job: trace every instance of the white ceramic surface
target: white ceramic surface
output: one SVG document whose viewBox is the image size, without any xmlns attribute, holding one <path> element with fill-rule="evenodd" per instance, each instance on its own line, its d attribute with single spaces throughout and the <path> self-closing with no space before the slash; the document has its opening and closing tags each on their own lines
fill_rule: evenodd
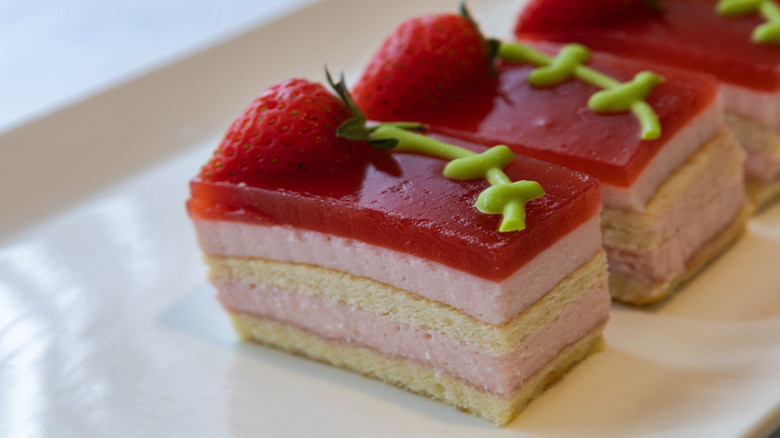
<svg viewBox="0 0 780 438">
<path fill-rule="evenodd" d="M 616 305 L 606 333 L 608 348 L 584 362 L 504 430 L 449 407 L 360 376 L 271 350 L 237 341 L 213 296 L 184 209 L 188 180 L 200 166 L 233 116 L 261 89 L 287 76 L 321 77 L 322 65 L 354 75 L 384 35 L 405 17 L 423 10 L 452 10 L 454 2 L 362 2 L 358 0 L 328 0 L 0 136 L 0 145 L 19 145 L 0 149 L 0 203 L 3 207 L 0 238 L 0 437 L 135 437 L 307 437 L 437 437 L 508 436 L 519 437 L 713 437 L 765 437 L 780 421 L 780 205 L 752 219 L 747 235 L 681 293 L 662 305 L 641 311 Z M 505 35 L 518 6 L 509 0 L 473 1 L 474 14 L 490 34 Z M 58 150 L 43 155 L 29 151 L 57 131 L 62 140 Z M 348 24 L 314 39 L 311 33 L 344 19 Z M 25 181 L 24 194 L 17 193 L 18 181 Z"/>
</svg>

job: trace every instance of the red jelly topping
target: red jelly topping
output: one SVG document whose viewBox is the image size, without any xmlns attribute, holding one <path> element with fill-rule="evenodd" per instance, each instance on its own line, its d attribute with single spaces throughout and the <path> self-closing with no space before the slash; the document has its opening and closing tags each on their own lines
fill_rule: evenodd
<svg viewBox="0 0 780 438">
<path fill-rule="evenodd" d="M 676 69 L 652 69 L 664 77 L 665 81 L 654 89 L 646 101 L 653 107 L 662 125 L 662 136 L 655 140 L 640 140 L 641 130 L 638 120 L 632 113 L 598 114 L 587 107 L 588 98 L 599 89 L 574 78 L 552 87 L 536 88 L 528 84 L 527 77 L 534 65 L 506 63 L 498 66 L 498 85 L 487 86 L 462 106 L 430 115 L 429 120 L 421 120 L 429 125 L 431 130 L 486 145 L 505 144 L 518 153 L 551 162 L 594 175 L 604 183 L 619 187 L 628 187 L 633 184 L 649 162 L 669 139 L 712 103 L 718 97 L 717 81 L 713 77 Z M 620 81 L 627 81 L 647 66 L 594 52 L 589 66 Z M 557 50 L 544 45 L 551 52 Z"/>
<path fill-rule="evenodd" d="M 602 22 L 568 27 L 551 27 L 544 31 L 524 32 L 523 21 L 532 21 L 534 17 L 524 16 L 519 22 L 515 33 L 519 38 L 562 42 L 577 41 L 590 47 L 637 59 L 661 63 L 714 74 L 722 81 L 758 90 L 772 92 L 780 90 L 780 45 L 754 43 L 751 39 L 751 34 L 756 27 L 765 22 L 757 13 L 739 17 L 726 17 L 717 13 L 714 2 L 695 0 L 670 0 L 662 2 L 662 11 L 658 12 L 646 7 L 636 8 Z"/>
<path fill-rule="evenodd" d="M 297 181 L 276 181 L 252 180 L 239 185 L 196 178 L 191 181 L 191 197 L 187 204 L 191 217 L 209 220 L 228 220 L 267 224 L 282 224 L 352 238 L 439 262 L 489 280 L 504 279 L 538 254 L 600 211 L 600 189 L 597 181 L 591 177 L 532 159 L 518 156 L 504 171 L 514 180 L 534 180 L 542 185 L 547 194 L 527 204 L 526 230 L 507 233 L 496 232 L 501 216 L 480 213 L 474 206 L 477 196 L 490 185 L 484 180 L 454 181 L 442 176 L 445 160 L 420 155 L 372 150 L 362 150 L 337 172 Z M 447 139 L 452 143 L 479 150 L 484 148 Z"/>
</svg>

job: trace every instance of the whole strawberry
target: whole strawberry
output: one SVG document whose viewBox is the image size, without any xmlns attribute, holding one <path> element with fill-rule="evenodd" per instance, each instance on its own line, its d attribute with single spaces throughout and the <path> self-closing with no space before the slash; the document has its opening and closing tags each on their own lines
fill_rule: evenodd
<svg viewBox="0 0 780 438">
<path fill-rule="evenodd" d="M 335 169 L 348 158 L 355 142 L 336 136 L 336 129 L 352 115 L 344 103 L 320 84 L 301 79 L 289 79 L 267 89 L 234 121 L 208 163 L 202 168 L 200 176 L 208 180 L 239 182 L 254 176 L 273 178 L 321 173 Z"/>
<path fill-rule="evenodd" d="M 369 119 L 384 121 L 393 120 L 425 120 L 432 112 L 439 111 L 463 99 L 464 95 L 475 88 L 483 81 L 491 81 L 491 49 L 469 16 L 449 13 L 414 18 L 402 23 L 392 34 L 387 37 L 367 66 L 361 78 L 353 89 L 352 94 L 358 106 L 363 109 Z"/>
</svg>

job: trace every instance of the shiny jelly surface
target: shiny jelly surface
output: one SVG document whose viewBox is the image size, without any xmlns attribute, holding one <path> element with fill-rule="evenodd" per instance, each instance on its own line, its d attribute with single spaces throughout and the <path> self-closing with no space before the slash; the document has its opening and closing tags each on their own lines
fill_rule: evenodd
<svg viewBox="0 0 780 438">
<path fill-rule="evenodd" d="M 578 41 L 592 48 L 647 61 L 658 62 L 713 74 L 725 82 L 762 91 L 775 92 L 780 90 L 780 46 L 771 44 L 761 44 L 751 41 L 751 34 L 756 27 L 765 22 L 758 14 L 735 17 L 727 17 L 717 13 L 714 2 L 698 0 L 669 0 L 661 2 L 662 12 L 657 12 L 645 7 L 634 9 L 607 21 L 589 25 L 564 28 L 552 28 L 544 32 L 524 33 L 522 27 L 515 30 L 518 38 L 563 42 Z"/>
<path fill-rule="evenodd" d="M 570 79 L 557 85 L 537 89 L 528 83 L 527 76 L 534 67 L 526 64 L 504 63 L 498 66 L 497 81 L 483 87 L 460 106 L 433 114 L 426 120 L 431 130 L 486 145 L 506 144 L 516 152 L 591 174 L 607 184 L 621 188 L 630 187 L 661 148 L 678 132 L 694 118 L 713 103 L 717 97 L 717 81 L 714 77 L 670 68 L 652 69 L 664 77 L 664 82 L 654 89 L 646 100 L 656 112 L 662 125 L 662 136 L 654 140 L 641 140 L 641 127 L 633 113 L 610 114 L 596 113 L 588 108 L 588 98 L 600 89 L 576 79 Z M 637 72 L 646 69 L 647 65 L 593 52 L 589 66 L 622 82 L 631 80 Z M 556 53 L 560 46 L 542 45 L 537 46 L 548 53 Z"/>
<path fill-rule="evenodd" d="M 190 215 L 200 219 L 237 221 L 253 223 L 287 225 L 354 239 L 436 261 L 486 279 L 497 281 L 504 279 L 552 244 L 598 213 L 601 207 L 599 183 L 594 178 L 530 158 L 518 157 L 504 169 L 513 180 L 535 180 L 544 187 L 546 195 L 527 204 L 526 230 L 504 233 L 497 232 L 500 216 L 480 213 L 473 205 L 480 192 L 489 186 L 485 180 L 453 181 L 442 176 L 445 160 L 409 153 L 394 153 L 367 149 L 361 149 L 339 170 L 317 176 L 280 181 L 248 180 L 241 184 L 206 181 L 198 177 L 191 181 L 191 197 L 187 204 Z M 476 150 L 484 150 L 480 147 L 452 139 L 452 142 Z"/>
</svg>

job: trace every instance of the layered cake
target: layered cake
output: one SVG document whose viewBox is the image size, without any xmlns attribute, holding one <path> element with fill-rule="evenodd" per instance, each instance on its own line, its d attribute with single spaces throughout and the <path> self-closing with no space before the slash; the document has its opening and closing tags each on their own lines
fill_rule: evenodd
<svg viewBox="0 0 780 438">
<path fill-rule="evenodd" d="M 591 51 L 581 45 L 525 44 L 481 40 L 472 20 L 466 14 L 460 33 L 478 35 L 465 43 L 451 37 L 422 40 L 418 35 L 432 17 L 415 18 L 401 25 L 381 46 L 353 89 L 354 98 L 370 118 L 381 120 L 412 119 L 426 123 L 430 131 L 485 145 L 505 144 L 515 152 L 591 174 L 602 182 L 604 209 L 602 216 L 603 243 L 609 259 L 611 293 L 615 299 L 636 305 L 659 301 L 725 249 L 743 230 L 747 214 L 743 180 L 743 153 L 724 124 L 717 80 L 711 76 L 667 67 L 647 71 L 644 65 Z M 464 68 L 446 64 L 449 56 L 460 60 Z"/>
<path fill-rule="evenodd" d="M 288 80 L 267 90 L 235 121 L 210 160 L 190 183 L 191 193 L 187 206 L 219 298 L 241 337 L 370 376 L 447 403 L 503 426 L 571 366 L 600 348 L 610 305 L 605 257 L 600 238 L 601 191 L 596 178 L 511 153 L 507 147 L 488 148 L 459 140 L 406 130 L 422 128 L 411 124 L 367 126 L 355 110 L 319 85 L 302 80 Z M 338 137 L 336 128 L 348 125 L 352 132 Z"/>
<path fill-rule="evenodd" d="M 746 168 L 747 188 L 752 198 L 763 207 L 780 194 L 780 5 L 772 0 L 740 1 L 664 0 L 650 2 L 642 0 L 594 2 L 572 2 L 560 0 L 533 0 L 521 14 L 516 27 L 516 34 L 520 39 L 566 42 L 580 42 L 592 48 L 643 61 L 674 66 L 715 75 L 721 83 L 728 124 L 747 153 Z"/>
</svg>

